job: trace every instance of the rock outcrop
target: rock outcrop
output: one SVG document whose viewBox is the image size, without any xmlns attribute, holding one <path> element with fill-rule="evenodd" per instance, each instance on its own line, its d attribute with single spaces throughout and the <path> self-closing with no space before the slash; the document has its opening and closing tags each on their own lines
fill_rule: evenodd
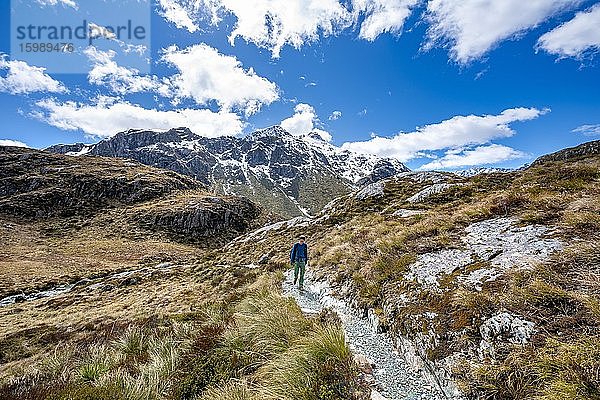
<svg viewBox="0 0 600 400">
<path fill-rule="evenodd" d="M 188 177 L 169 171 L 148 167 L 133 161 L 96 157 L 80 159 L 29 149 L 9 147 L 0 147 L 0 213 L 17 217 L 38 217 L 69 216 L 81 214 L 93 214 L 102 209 L 122 205 L 129 205 L 155 199 L 176 191 L 203 188 L 200 183 Z"/>
<path fill-rule="evenodd" d="M 261 213 L 261 209 L 254 203 L 247 198 L 236 196 L 217 196 L 210 194 L 184 194 L 138 207 L 131 208 L 128 212 L 128 219 L 137 225 L 151 231 L 161 231 L 180 238 L 185 241 L 208 240 L 212 242 L 225 242 L 247 231 L 254 226 Z"/>
<path fill-rule="evenodd" d="M 573 160 L 600 155 L 600 139 L 595 141 L 590 141 L 574 147 L 568 148 L 546 155 L 542 156 L 535 160 L 532 166 L 543 164 L 544 162 Z"/>
<path fill-rule="evenodd" d="M 102 223 L 114 226 L 126 232 L 133 226 L 143 234 L 164 233 L 171 239 L 188 242 L 210 239 L 211 244 L 223 243 L 255 227 L 259 218 L 263 213 L 262 209 L 247 198 L 236 196 L 221 196 L 207 192 L 204 185 L 189 177 L 171 171 L 151 167 L 129 160 L 100 157 L 77 158 L 30 149 L 0 147 L 0 215 L 25 223 L 29 221 L 77 216 L 89 221 L 96 216 L 101 217 Z"/>
</svg>

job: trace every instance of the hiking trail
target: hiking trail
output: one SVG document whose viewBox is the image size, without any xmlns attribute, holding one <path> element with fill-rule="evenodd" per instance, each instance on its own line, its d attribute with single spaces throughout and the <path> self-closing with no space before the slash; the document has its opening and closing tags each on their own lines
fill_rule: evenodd
<svg viewBox="0 0 600 400">
<path fill-rule="evenodd" d="M 305 314 L 317 314 L 325 308 L 329 308 L 338 315 L 342 323 L 348 345 L 354 354 L 366 357 L 373 367 L 373 378 L 374 378 L 372 399 L 381 399 L 394 400 L 444 400 L 453 398 L 444 394 L 431 380 L 423 370 L 417 371 L 413 370 L 395 348 L 391 338 L 386 333 L 377 333 L 368 318 L 361 316 L 358 311 L 352 308 L 340 300 L 333 297 L 326 282 L 316 282 L 309 269 L 305 276 L 304 290 L 300 292 L 297 286 L 293 285 L 293 271 L 288 271 L 282 284 L 283 294 L 294 299 Z"/>
</svg>

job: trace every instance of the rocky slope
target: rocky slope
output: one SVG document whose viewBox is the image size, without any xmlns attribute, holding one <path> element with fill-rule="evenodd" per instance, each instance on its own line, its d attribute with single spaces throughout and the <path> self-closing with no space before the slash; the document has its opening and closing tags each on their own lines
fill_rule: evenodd
<svg viewBox="0 0 600 400">
<path fill-rule="evenodd" d="M 374 182 L 407 170 L 405 166 L 396 160 L 358 154 L 340 149 L 324 141 L 316 133 L 301 137 L 294 136 L 277 126 L 257 131 L 243 138 L 231 137 L 207 138 L 196 135 L 186 128 L 172 129 L 168 131 L 150 131 L 132 130 L 121 133 L 93 145 L 76 144 L 72 145 L 56 145 L 46 149 L 51 152 L 73 155 L 95 155 L 135 159 L 144 164 L 168 169 L 193 177 L 219 193 L 243 195 L 284 216 L 316 214 L 326 204 L 334 198 L 349 192 L 358 186 Z"/>
<path fill-rule="evenodd" d="M 481 167 L 476 168 L 471 168 L 463 170 L 453 171 L 454 174 L 464 177 L 471 177 L 482 174 L 497 173 L 508 172 L 512 171 L 509 169 L 501 168 Z"/>
<path fill-rule="evenodd" d="M 207 191 L 204 185 L 192 178 L 170 171 L 147 166 L 134 161 L 100 157 L 76 158 L 29 149 L 0 146 L 0 246 L 3 250 L 0 259 L 0 296 L 51 286 L 59 286 L 86 275 L 103 274 L 124 268 L 141 266 L 151 263 L 196 258 L 207 248 L 218 246 L 264 223 L 270 217 L 258 206 L 245 197 L 216 195 Z"/>
<path fill-rule="evenodd" d="M 299 234 L 307 234 L 312 256 L 310 264 L 314 279 L 310 290 L 326 287 L 330 301 L 341 300 L 369 321 L 364 327 L 390 336 L 409 367 L 446 394 L 442 397 L 430 396 L 424 398 L 515 399 L 594 399 L 600 392 L 598 375 L 600 348 L 600 262 L 597 233 L 600 228 L 600 156 L 597 145 L 592 142 L 541 160 L 522 170 L 463 177 L 446 173 L 403 173 L 370 185 L 359 191 L 331 202 L 316 218 L 291 220 L 250 233 L 227 247 L 219 262 L 232 265 L 255 262 L 266 257 L 274 262 L 286 263 L 288 245 Z"/>
<path fill-rule="evenodd" d="M 556 161 L 563 161 L 581 159 L 588 157 L 592 155 L 596 155 L 600 154 L 600 140 L 596 140 L 579 145 L 574 147 L 561 150 L 551 154 L 545 155 L 541 157 L 534 161 L 533 165 L 539 165 L 547 162 Z"/>
<path fill-rule="evenodd" d="M 188 177 L 177 174 L 170 171 L 147 167 L 134 161 L 118 160 L 96 157 L 91 157 L 84 160 L 28 149 L 9 147 L 0 147 L 0 212 L 18 217 L 38 217 L 67 216 L 79 214 L 92 214 L 110 206 L 129 205 L 158 198 L 177 191 L 204 188 L 200 183 Z"/>
<path fill-rule="evenodd" d="M 243 197 L 212 195 L 205 190 L 205 186 L 192 178 L 169 171 L 146 166 L 134 161 L 100 157 L 88 157 L 81 159 L 29 149 L 0 147 L 0 215 L 13 218 L 25 218 L 31 220 L 42 218 L 80 216 L 92 216 L 108 210 L 122 209 L 131 222 L 151 230 L 163 229 L 169 232 L 184 235 L 189 239 L 218 236 L 229 231 L 229 236 L 240 234 L 250 227 L 262 212 L 255 204 Z"/>
</svg>

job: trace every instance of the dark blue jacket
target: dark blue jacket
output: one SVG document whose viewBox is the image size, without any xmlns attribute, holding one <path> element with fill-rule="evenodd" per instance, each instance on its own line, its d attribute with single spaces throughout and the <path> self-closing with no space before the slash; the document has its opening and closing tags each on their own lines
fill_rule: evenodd
<svg viewBox="0 0 600 400">
<path fill-rule="evenodd" d="M 295 262 L 300 260 L 304 261 L 308 261 L 308 247 L 306 243 L 302 244 L 298 243 L 295 243 L 292 248 L 290 255 L 290 259 L 291 263 L 295 263 Z"/>
</svg>

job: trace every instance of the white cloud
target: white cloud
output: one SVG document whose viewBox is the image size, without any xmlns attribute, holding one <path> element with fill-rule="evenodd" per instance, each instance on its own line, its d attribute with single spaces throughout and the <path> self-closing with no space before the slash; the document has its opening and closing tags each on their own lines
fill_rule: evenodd
<svg viewBox="0 0 600 400">
<path fill-rule="evenodd" d="M 422 0 L 353 0 L 353 10 L 357 19 L 361 12 L 365 15 L 360 27 L 359 37 L 373 42 L 379 35 L 387 32 L 397 34 L 401 33 L 406 19 L 411 15 L 412 9 L 419 4 Z"/>
<path fill-rule="evenodd" d="M 95 46 L 90 46 L 84 50 L 84 54 L 89 58 L 92 63 L 93 67 L 88 74 L 88 81 L 93 84 L 108 86 L 115 92 L 121 94 L 149 91 L 160 91 L 164 84 L 160 82 L 156 76 L 140 75 L 138 70 L 119 66 L 114 60 L 116 53 L 112 50 L 106 51 L 98 50 Z"/>
<path fill-rule="evenodd" d="M 429 49 L 438 44 L 449 47 L 451 58 L 462 64 L 468 63 L 482 56 L 501 41 L 514 38 L 538 25 L 550 17 L 561 11 L 578 5 L 582 0 L 460 0 L 429 0 L 427 5 L 426 20 L 430 25 L 427 32 L 428 38 L 424 48 Z"/>
<path fill-rule="evenodd" d="M 102 98 L 96 105 L 87 105 L 76 103 L 71 101 L 60 103 L 52 99 L 48 99 L 37 102 L 36 105 L 42 109 L 35 117 L 51 125 L 64 130 L 81 130 L 89 135 L 100 137 L 109 137 L 117 133 L 131 128 L 136 129 L 168 129 L 176 127 L 188 127 L 197 134 L 208 137 L 215 137 L 227 135 L 235 135 L 242 132 L 243 125 L 237 114 L 224 112 L 215 113 L 207 109 L 184 109 L 169 111 L 161 111 L 154 109 L 148 109 L 125 102 L 118 102 L 113 99 Z"/>
<path fill-rule="evenodd" d="M 218 25 L 226 15 L 232 15 L 237 21 L 228 39 L 233 46 L 238 37 L 270 50 L 274 58 L 278 58 L 283 47 L 289 44 L 297 49 L 308 43 L 316 41 L 321 37 L 334 35 L 358 22 L 361 18 L 359 37 L 373 42 L 380 34 L 387 32 L 397 34 L 401 33 L 404 24 L 414 8 L 424 0 L 354 0 L 343 2 L 336 0 L 216 0 L 160 0 L 163 17 L 180 28 L 195 32 L 200 29 L 199 21 L 204 20 L 213 25 Z"/>
<path fill-rule="evenodd" d="M 227 111 L 234 109 L 242 109 L 247 116 L 260 110 L 262 105 L 268 105 L 279 98 L 276 85 L 265 78 L 257 75 L 252 68 L 245 70 L 235 57 L 221 54 L 215 49 L 205 44 L 199 44 L 181 50 L 174 46 L 167 48 L 164 53 L 163 60 L 177 68 L 180 73 L 170 78 L 175 99 L 192 98 L 199 104 L 206 104 L 213 100 L 217 102 L 221 108 Z"/>
<path fill-rule="evenodd" d="M 507 146 L 496 144 L 489 144 L 491 145 L 480 146 L 470 149 L 461 149 L 457 151 L 453 150 L 447 151 L 443 157 L 430 162 L 420 167 L 419 170 L 448 169 L 453 169 L 461 167 L 469 167 L 483 165 L 491 165 L 506 161 L 527 157 L 527 154 Z"/>
<path fill-rule="evenodd" d="M 593 124 L 591 125 L 583 125 L 576 128 L 571 131 L 575 133 L 580 133 L 586 136 L 593 136 L 600 135 L 600 124 Z"/>
<path fill-rule="evenodd" d="M 229 41 L 233 45 L 238 37 L 270 50 L 274 58 L 278 58 L 281 50 L 285 45 L 290 45 L 298 49 L 306 43 L 318 40 L 320 36 L 329 36 L 352 24 L 352 14 L 336 0 L 231 0 L 200 0 L 205 4 L 204 11 L 213 24 L 218 24 L 221 14 L 233 14 L 237 20 L 236 24 L 229 37 Z M 190 3 L 190 0 L 179 0 L 179 3 Z"/>
<path fill-rule="evenodd" d="M 515 132 L 509 125 L 514 122 L 532 120 L 549 111 L 532 108 L 514 108 L 503 111 L 500 115 L 479 115 L 457 116 L 439 123 L 418 127 L 414 132 L 406 133 L 400 133 L 391 138 L 375 137 L 368 141 L 344 143 L 342 147 L 346 149 L 363 153 L 376 154 L 381 156 L 394 157 L 402 161 L 408 161 L 423 154 L 420 152 L 457 148 L 465 146 L 486 144 L 494 139 L 513 136 Z"/>
<path fill-rule="evenodd" d="M 160 14 L 168 21 L 172 22 L 177 28 L 186 29 L 190 32 L 193 33 L 199 30 L 199 26 L 194 21 L 191 15 L 193 12 L 193 3 L 189 1 L 185 2 L 174 0 L 159 0 L 161 10 Z"/>
<path fill-rule="evenodd" d="M 332 140 L 331 134 L 321 129 L 316 128 L 315 124 L 319 124 L 319 120 L 313 107 L 308 104 L 300 103 L 294 107 L 294 115 L 280 122 L 281 127 L 293 135 L 302 136 L 312 133 L 316 133 L 324 140 L 328 142 Z"/>
<path fill-rule="evenodd" d="M 300 103 L 294 107 L 294 115 L 282 121 L 280 125 L 287 131 L 294 135 L 304 135 L 310 133 L 314 128 L 314 123 L 317 118 L 314 108 L 308 104 Z"/>
<path fill-rule="evenodd" d="M 20 147 L 24 147 L 28 148 L 29 146 L 22 142 L 8 139 L 0 139 L 0 146 L 5 146 Z"/>
<path fill-rule="evenodd" d="M 327 118 L 330 120 L 337 120 L 342 117 L 342 112 L 337 110 L 335 111 L 331 112 L 333 113 Z"/>
<path fill-rule="evenodd" d="M 586 11 L 577 13 L 573 19 L 559 26 L 539 38 L 537 45 L 537 49 L 542 49 L 549 53 L 557 55 L 562 58 L 570 57 L 577 58 L 581 58 L 586 52 L 597 52 L 600 48 L 600 2 Z"/>
<path fill-rule="evenodd" d="M 73 0 L 36 0 L 38 4 L 45 6 L 47 5 L 52 6 L 56 6 L 54 5 L 60 4 L 71 7 L 75 9 L 79 9 L 77 3 Z"/>
<path fill-rule="evenodd" d="M 45 68 L 41 67 L 30 66 L 26 62 L 14 60 L 8 61 L 6 55 L 0 53 L 0 70 L 8 70 L 6 77 L 0 77 L 0 92 L 7 92 L 13 94 L 27 94 L 35 92 L 42 92 L 63 93 L 68 91 L 65 86 L 45 73 Z"/>
</svg>

